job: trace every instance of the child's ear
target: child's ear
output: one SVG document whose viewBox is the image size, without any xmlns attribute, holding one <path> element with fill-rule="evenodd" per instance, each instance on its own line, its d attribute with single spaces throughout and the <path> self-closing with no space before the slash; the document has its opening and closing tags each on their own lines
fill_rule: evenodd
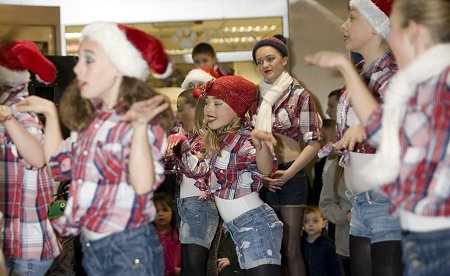
<svg viewBox="0 0 450 276">
<path fill-rule="evenodd" d="M 282 62 L 283 66 L 286 66 L 288 63 L 288 58 L 286 57 L 284 57 Z"/>
</svg>

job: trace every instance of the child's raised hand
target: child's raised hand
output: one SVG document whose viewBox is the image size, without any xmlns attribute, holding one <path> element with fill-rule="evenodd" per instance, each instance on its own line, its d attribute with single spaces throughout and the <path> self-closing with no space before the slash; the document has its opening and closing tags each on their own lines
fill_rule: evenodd
<svg viewBox="0 0 450 276">
<path fill-rule="evenodd" d="M 226 266 L 230 265 L 230 260 L 227 258 L 218 258 L 217 261 L 217 266 L 218 272 L 222 272 L 220 271 L 223 270 Z"/>
<path fill-rule="evenodd" d="M 20 102 L 16 104 L 16 110 L 20 112 L 32 112 L 44 114 L 50 110 L 50 109 L 56 105 L 53 102 L 43 98 L 36 96 L 29 96 Z"/>
<path fill-rule="evenodd" d="M 344 55 L 340 53 L 327 51 L 322 51 L 314 54 L 305 56 L 304 60 L 307 65 L 314 65 L 325 68 L 338 69 L 341 67 L 343 67 L 346 63 L 350 63 L 349 59 Z"/>
<path fill-rule="evenodd" d="M 10 107 L 9 106 L 1 105 L 0 106 L 0 122 L 2 123 L 6 121 L 11 119 L 13 115 Z"/>
<path fill-rule="evenodd" d="M 158 95 L 149 99 L 137 102 L 134 103 L 126 113 L 122 116 L 122 120 L 129 121 L 134 123 L 147 124 L 152 120 L 158 115 L 169 107 L 169 104 L 165 101 L 163 96 Z"/>
<path fill-rule="evenodd" d="M 262 146 L 262 142 L 264 142 L 269 149 L 273 152 L 273 147 L 276 146 L 276 140 L 272 134 L 272 133 L 258 129 L 254 129 L 251 133 L 251 138 L 254 145 L 257 150 L 261 150 Z"/>
</svg>

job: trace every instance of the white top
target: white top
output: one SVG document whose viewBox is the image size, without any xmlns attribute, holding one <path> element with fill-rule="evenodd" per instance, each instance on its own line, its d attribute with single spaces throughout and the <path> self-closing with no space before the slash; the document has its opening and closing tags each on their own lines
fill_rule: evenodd
<svg viewBox="0 0 450 276">
<path fill-rule="evenodd" d="M 215 196 L 215 200 L 217 208 L 223 220 L 227 223 L 233 220 L 243 214 L 264 204 L 264 203 L 260 198 L 258 192 L 254 192 L 239 198 L 230 200 L 231 199 L 223 199 Z"/>
<path fill-rule="evenodd" d="M 446 217 L 435 217 L 418 215 L 400 208 L 399 214 L 400 218 L 401 229 L 416 232 L 426 232 L 442 230 L 446 229 L 450 229 L 450 218 Z"/>
<path fill-rule="evenodd" d="M 180 186 L 180 198 L 185 198 L 197 196 L 200 196 L 202 193 L 199 188 L 195 186 L 196 180 L 191 178 L 189 178 L 183 174 L 183 177 L 182 182 Z"/>
</svg>

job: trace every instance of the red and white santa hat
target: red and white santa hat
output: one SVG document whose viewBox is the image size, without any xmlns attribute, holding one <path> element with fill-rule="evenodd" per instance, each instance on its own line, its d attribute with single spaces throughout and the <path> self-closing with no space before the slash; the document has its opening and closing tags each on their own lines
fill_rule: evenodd
<svg viewBox="0 0 450 276">
<path fill-rule="evenodd" d="M 57 72 L 56 68 L 53 63 L 48 60 L 45 56 L 43 56 L 36 44 L 31 41 L 11 41 L 0 46 L 0 83 L 3 84 L 13 86 L 30 82 L 30 71 L 36 74 L 38 80 L 49 84 L 55 80 Z"/>
<path fill-rule="evenodd" d="M 97 43 L 107 55 L 110 60 L 124 76 L 134 77 L 144 81 L 148 78 L 150 68 L 155 78 L 167 78 L 172 72 L 172 67 L 169 61 L 169 57 L 165 52 L 161 41 L 154 37 L 142 31 L 132 27 L 110 22 L 96 22 L 86 26 L 82 31 L 81 40 L 88 39 Z"/>
<path fill-rule="evenodd" d="M 186 76 L 182 84 L 181 83 L 181 88 L 184 90 L 192 88 L 196 88 L 194 87 L 190 87 L 190 83 L 191 84 L 195 82 L 198 84 L 195 86 L 199 86 L 199 84 L 202 84 L 208 81 L 219 78 L 219 77 L 218 73 L 211 68 L 207 67 L 201 67 L 197 68 L 193 68 Z"/>
<path fill-rule="evenodd" d="M 375 30 L 379 35 L 385 39 L 387 39 L 389 35 L 390 31 L 390 22 L 389 17 L 393 4 L 393 0 L 350 0 L 349 4 L 351 8 L 356 8 Z"/>
</svg>

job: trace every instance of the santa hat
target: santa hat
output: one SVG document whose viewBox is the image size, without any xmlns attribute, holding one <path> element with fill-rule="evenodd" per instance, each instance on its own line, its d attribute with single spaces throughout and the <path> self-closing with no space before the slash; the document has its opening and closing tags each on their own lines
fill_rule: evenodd
<svg viewBox="0 0 450 276">
<path fill-rule="evenodd" d="M 195 68 L 190 71 L 186 76 L 180 87 L 184 90 L 194 87 L 189 87 L 190 84 L 195 82 L 200 83 L 204 83 L 211 80 L 215 79 L 219 77 L 218 73 L 213 70 L 212 68 L 206 67 L 198 67 L 200 68 Z"/>
<path fill-rule="evenodd" d="M 109 22 L 96 22 L 86 26 L 82 31 L 81 40 L 89 39 L 97 43 L 107 55 L 109 59 L 123 75 L 137 78 L 141 80 L 146 80 L 149 74 L 149 66 L 154 77 L 159 78 L 167 78 L 172 72 L 172 68 L 168 56 L 165 52 L 162 43 L 157 39 L 138 29 L 123 25 Z"/>
<path fill-rule="evenodd" d="M 387 39 L 389 35 L 390 31 L 390 22 L 389 17 L 393 3 L 393 0 L 350 0 L 349 4 L 351 8 L 356 8 L 382 38 Z"/>
<path fill-rule="evenodd" d="M 224 76 L 208 82 L 193 90 L 194 97 L 199 97 L 213 96 L 224 101 L 234 110 L 238 117 L 243 117 L 256 101 L 256 97 L 257 87 L 251 82 L 242 77 L 232 75 L 228 76 Z"/>
<path fill-rule="evenodd" d="M 56 69 L 53 63 L 43 56 L 36 44 L 31 41 L 11 41 L 0 46 L 0 83 L 10 85 L 12 86 L 30 82 L 30 71 L 36 74 L 38 80 L 40 80 L 46 83 L 50 83 L 54 81 L 56 77 Z"/>
</svg>

